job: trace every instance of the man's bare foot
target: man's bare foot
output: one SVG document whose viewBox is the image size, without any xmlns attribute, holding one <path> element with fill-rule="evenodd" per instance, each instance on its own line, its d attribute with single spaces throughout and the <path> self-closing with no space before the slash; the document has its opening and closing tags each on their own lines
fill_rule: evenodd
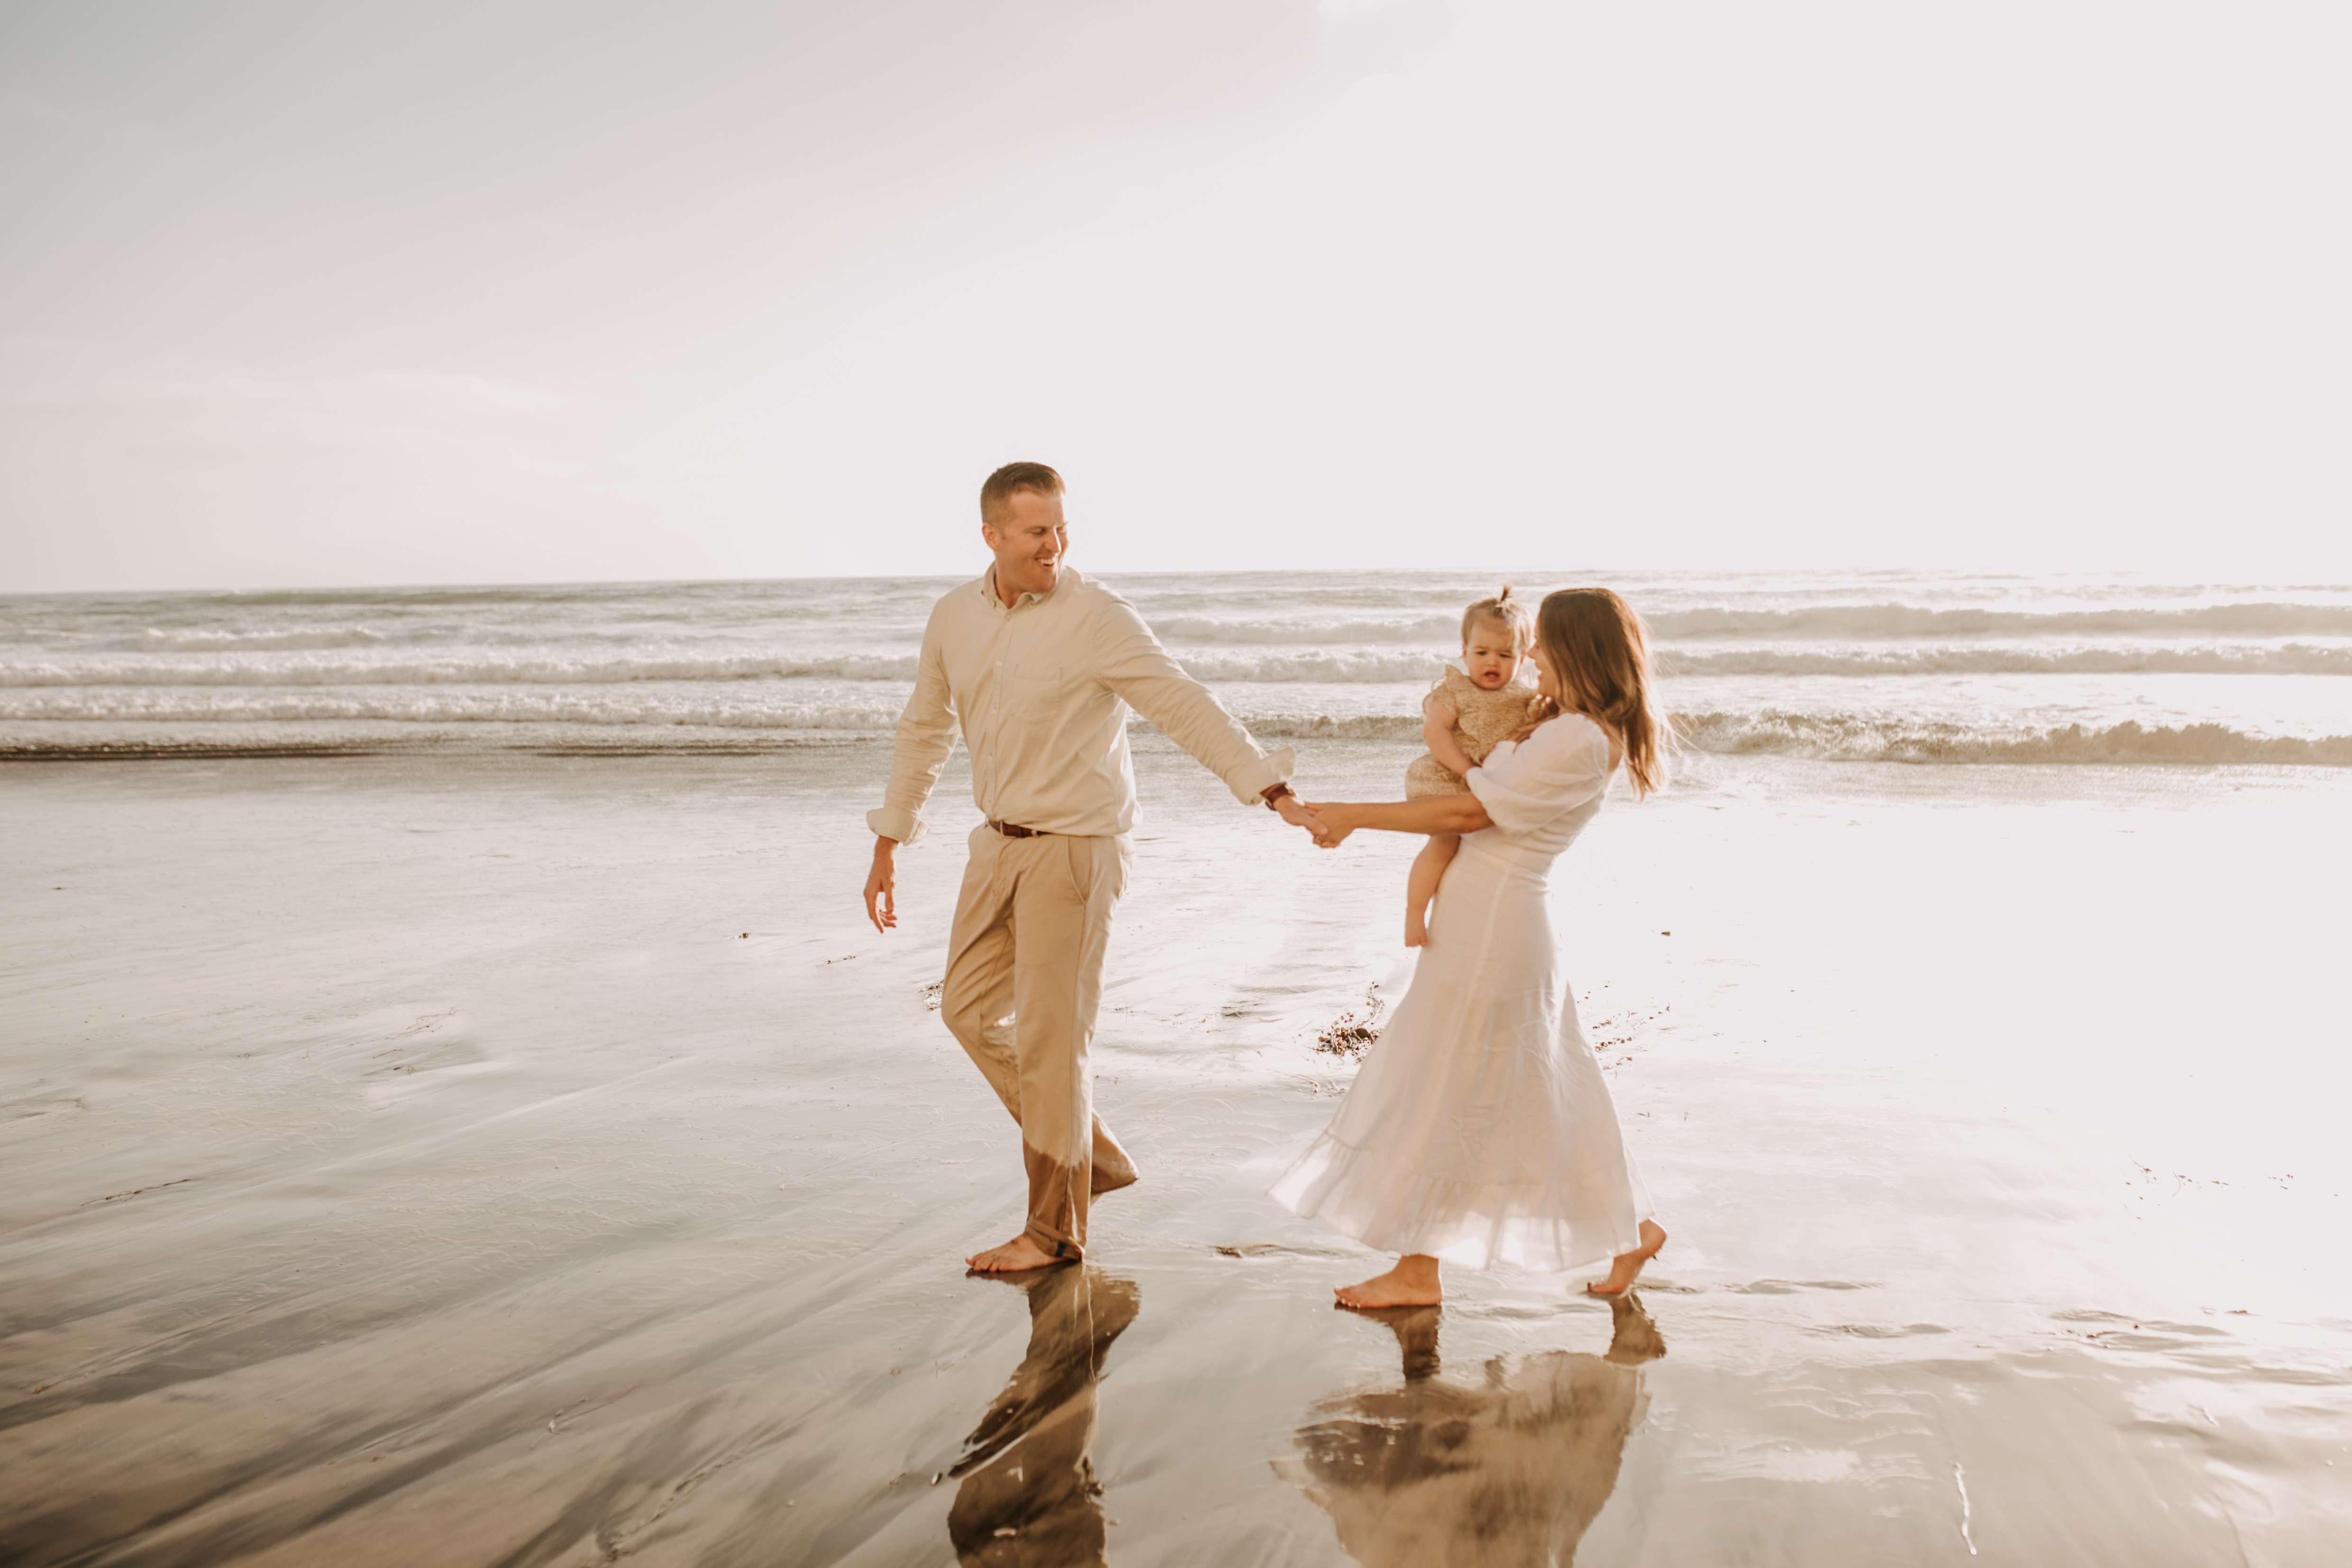
<svg viewBox="0 0 2352 1568">
<path fill-rule="evenodd" d="M 1645 1263 L 1658 1253 L 1667 1238 L 1667 1233 L 1653 1221 L 1645 1219 L 1640 1223 L 1639 1232 L 1643 1244 L 1641 1248 L 1615 1257 L 1610 1275 L 1601 1281 L 1587 1284 L 1588 1292 L 1599 1296 L 1611 1297 L 1623 1295 L 1638 1279 Z"/>
<path fill-rule="evenodd" d="M 1418 948 L 1427 945 L 1427 931 L 1424 914 L 1417 910 L 1409 910 L 1406 921 L 1405 945 L 1409 948 Z"/>
<path fill-rule="evenodd" d="M 965 1260 L 969 1268 L 982 1273 L 1014 1273 L 1033 1270 L 1072 1260 L 1058 1258 L 1042 1248 L 1025 1231 L 1010 1242 L 968 1257 Z"/>
<path fill-rule="evenodd" d="M 1439 1305 L 1443 1300 L 1437 1258 L 1422 1255 L 1408 1255 L 1388 1272 L 1359 1283 L 1335 1289 L 1335 1295 L 1340 1306 L 1355 1309 L 1372 1310 L 1395 1307 Z"/>
</svg>

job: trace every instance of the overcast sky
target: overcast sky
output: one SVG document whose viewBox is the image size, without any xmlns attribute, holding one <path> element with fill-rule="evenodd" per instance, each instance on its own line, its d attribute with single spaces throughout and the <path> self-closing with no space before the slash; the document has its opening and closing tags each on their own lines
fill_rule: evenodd
<svg viewBox="0 0 2352 1568">
<path fill-rule="evenodd" d="M 1034 457 L 1066 472 L 1081 565 L 1108 571 L 1326 566 L 1917 564 L 2135 569 L 2245 579 L 2352 575 L 2352 9 L 2329 3 L 1998 0 L 1490 4 L 1474 0 L 869 0 L 852 5 L 562 0 L 0 0 L 0 590 L 944 573 L 975 563 L 972 492 L 994 464 Z"/>
</svg>

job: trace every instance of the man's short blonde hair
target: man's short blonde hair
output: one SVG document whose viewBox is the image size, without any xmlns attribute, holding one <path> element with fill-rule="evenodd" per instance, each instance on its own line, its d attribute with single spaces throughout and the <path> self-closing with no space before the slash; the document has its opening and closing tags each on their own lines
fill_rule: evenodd
<svg viewBox="0 0 2352 1568">
<path fill-rule="evenodd" d="M 1065 493 L 1064 480 L 1055 469 L 1042 463 L 1023 461 L 1007 464 L 992 473 L 984 482 L 980 492 L 980 505 L 982 522 L 995 522 L 1013 495 L 1024 490 L 1048 496 L 1059 496 Z"/>
</svg>

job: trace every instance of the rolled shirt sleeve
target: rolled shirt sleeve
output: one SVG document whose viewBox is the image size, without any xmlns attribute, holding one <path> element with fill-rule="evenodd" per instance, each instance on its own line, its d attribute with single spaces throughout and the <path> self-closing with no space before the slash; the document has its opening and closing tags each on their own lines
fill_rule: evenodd
<svg viewBox="0 0 2352 1568">
<path fill-rule="evenodd" d="M 1515 841 L 1538 840 L 1555 821 L 1593 802 L 1609 788 L 1611 771 L 1609 736 L 1588 718 L 1568 713 L 1543 724 L 1506 756 L 1472 769 L 1464 779 L 1502 835 Z"/>
<path fill-rule="evenodd" d="M 958 717 L 945 668 L 939 615 L 936 611 L 927 627 L 919 658 L 917 684 L 897 726 L 892 767 L 883 805 L 866 814 L 867 824 L 877 836 L 906 844 L 915 843 L 929 831 L 920 816 L 952 750 Z"/>
<path fill-rule="evenodd" d="M 1189 676 L 1165 650 L 1137 610 L 1114 595 L 1105 595 L 1094 626 L 1097 677 L 1104 685 L 1223 781 L 1242 804 L 1259 805 L 1266 789 L 1292 779 L 1297 756 L 1290 747 L 1265 752 L 1202 684 Z"/>
</svg>

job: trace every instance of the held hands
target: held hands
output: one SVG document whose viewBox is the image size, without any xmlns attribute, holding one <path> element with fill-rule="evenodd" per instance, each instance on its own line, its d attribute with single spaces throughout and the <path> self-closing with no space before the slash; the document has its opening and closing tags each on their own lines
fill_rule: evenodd
<svg viewBox="0 0 2352 1568">
<path fill-rule="evenodd" d="M 1348 818 L 1349 808 L 1345 805 L 1307 803 L 1303 806 L 1302 815 L 1305 818 L 1299 825 L 1308 828 L 1318 847 L 1328 849 L 1338 847 L 1354 830 L 1356 825 Z"/>
<path fill-rule="evenodd" d="M 1319 839 L 1324 825 L 1312 808 L 1294 794 L 1284 794 L 1273 803 L 1276 812 L 1286 824 L 1303 828 Z"/>
<path fill-rule="evenodd" d="M 1275 798 L 1275 809 L 1291 827 L 1306 827 L 1307 836 L 1326 848 L 1339 848 L 1339 842 L 1348 837 L 1348 831 L 1334 832 L 1325 815 L 1332 806 L 1313 806 L 1293 795 L 1283 794 Z"/>
</svg>

